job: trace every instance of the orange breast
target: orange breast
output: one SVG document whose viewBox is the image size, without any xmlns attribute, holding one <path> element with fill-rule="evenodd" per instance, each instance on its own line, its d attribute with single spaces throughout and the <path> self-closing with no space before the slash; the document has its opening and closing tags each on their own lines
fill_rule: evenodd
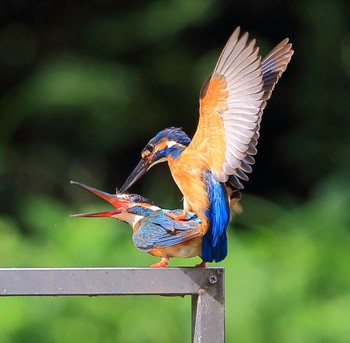
<svg viewBox="0 0 350 343">
<path fill-rule="evenodd" d="M 208 201 L 206 195 L 205 185 L 201 178 L 201 174 L 203 169 L 201 166 L 202 164 L 199 157 L 197 156 L 190 157 L 190 161 L 185 154 L 186 150 L 185 150 L 180 157 L 174 160 L 170 157 L 168 161 L 170 170 L 172 174 L 173 178 L 180 190 L 184 196 L 187 206 L 189 206 L 188 210 L 192 209 L 196 211 L 205 209 L 208 205 Z"/>
<path fill-rule="evenodd" d="M 202 174 L 203 170 L 208 170 L 208 167 L 201 154 L 187 154 L 187 149 L 185 149 L 183 153 L 175 160 L 170 157 L 168 159 L 168 164 L 174 180 L 182 193 L 184 197 L 184 210 L 196 213 L 202 221 L 201 225 L 204 232 L 206 232 L 207 224 L 207 219 L 203 212 L 208 209 L 209 205 L 205 183 L 202 180 Z"/>
<path fill-rule="evenodd" d="M 169 247 L 161 249 L 154 249 L 149 252 L 151 255 L 161 257 L 165 257 L 169 258 L 174 257 L 186 258 L 190 257 L 201 256 L 202 237 L 198 237 L 191 240 Z"/>
</svg>

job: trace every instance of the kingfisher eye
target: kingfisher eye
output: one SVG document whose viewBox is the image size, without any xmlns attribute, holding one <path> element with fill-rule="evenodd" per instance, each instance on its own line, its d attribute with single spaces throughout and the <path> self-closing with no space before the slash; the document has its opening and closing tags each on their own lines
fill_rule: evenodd
<svg viewBox="0 0 350 343">
<path fill-rule="evenodd" d="M 143 150 L 141 154 L 142 159 L 143 158 L 147 158 L 153 153 L 155 146 L 152 144 L 148 144 Z"/>
<path fill-rule="evenodd" d="M 130 198 L 131 202 L 137 203 L 140 202 L 140 196 L 135 194 L 131 195 L 130 194 Z"/>
<path fill-rule="evenodd" d="M 146 146 L 146 150 L 148 150 L 151 154 L 153 152 L 155 147 L 154 146 L 153 144 L 149 144 Z"/>
</svg>

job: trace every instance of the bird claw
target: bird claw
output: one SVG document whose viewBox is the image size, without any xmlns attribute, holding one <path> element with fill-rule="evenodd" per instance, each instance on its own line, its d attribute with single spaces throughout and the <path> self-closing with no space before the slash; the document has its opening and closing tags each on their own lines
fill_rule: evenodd
<svg viewBox="0 0 350 343">
<path fill-rule="evenodd" d="M 186 211 L 182 211 L 182 213 L 178 214 L 176 214 L 172 212 L 166 212 L 165 214 L 169 217 L 174 220 L 183 220 L 187 219 L 187 213 Z"/>
<path fill-rule="evenodd" d="M 153 268 L 163 268 L 168 266 L 168 258 L 162 258 L 161 261 L 158 262 L 151 265 L 150 267 Z"/>
<path fill-rule="evenodd" d="M 203 260 L 201 263 L 195 265 L 195 267 L 202 268 L 206 267 L 206 261 Z"/>
</svg>

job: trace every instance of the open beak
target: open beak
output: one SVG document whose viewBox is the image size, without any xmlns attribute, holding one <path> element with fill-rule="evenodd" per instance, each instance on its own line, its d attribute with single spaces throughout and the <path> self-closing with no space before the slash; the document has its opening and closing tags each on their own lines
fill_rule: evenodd
<svg viewBox="0 0 350 343">
<path fill-rule="evenodd" d="M 71 184 L 76 185 L 86 190 L 104 200 L 110 203 L 116 209 L 114 210 L 88 213 L 78 214 L 74 214 L 70 217 L 112 217 L 117 214 L 124 212 L 128 207 L 128 201 L 122 198 L 116 194 L 110 194 L 91 187 L 78 182 L 70 181 Z"/>
<path fill-rule="evenodd" d="M 138 164 L 134 169 L 122 186 L 119 191 L 122 193 L 126 191 L 129 188 L 140 178 L 148 171 L 151 166 L 151 164 L 148 160 L 144 159 L 141 159 L 141 160 Z"/>
</svg>

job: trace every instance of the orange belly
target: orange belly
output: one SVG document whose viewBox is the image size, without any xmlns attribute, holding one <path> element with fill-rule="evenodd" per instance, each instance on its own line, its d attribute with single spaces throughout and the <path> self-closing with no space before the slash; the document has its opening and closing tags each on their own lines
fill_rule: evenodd
<svg viewBox="0 0 350 343">
<path fill-rule="evenodd" d="M 193 239 L 170 247 L 158 249 L 154 249 L 149 252 L 150 254 L 154 256 L 170 258 L 173 257 L 186 258 L 190 257 L 201 256 L 202 237 L 198 237 Z"/>
<path fill-rule="evenodd" d="M 181 156 L 176 159 L 168 158 L 168 164 L 174 180 L 184 197 L 184 211 L 196 213 L 198 217 L 202 220 L 201 228 L 203 233 L 206 233 L 208 224 L 207 218 L 204 213 L 210 205 L 207 194 L 207 187 L 202 178 L 202 173 L 205 167 L 203 162 L 200 156 L 187 158 L 186 149 Z"/>
<path fill-rule="evenodd" d="M 189 159 L 181 157 L 175 159 L 168 158 L 168 164 L 174 180 L 182 193 L 184 197 L 185 202 L 185 206 L 188 206 L 187 211 L 191 210 L 196 213 L 203 210 L 207 209 L 209 205 L 207 196 L 206 191 L 206 186 L 202 180 L 202 172 L 204 169 L 202 165 L 201 161 L 199 157 Z M 181 155 L 185 154 L 186 151 Z"/>
</svg>

